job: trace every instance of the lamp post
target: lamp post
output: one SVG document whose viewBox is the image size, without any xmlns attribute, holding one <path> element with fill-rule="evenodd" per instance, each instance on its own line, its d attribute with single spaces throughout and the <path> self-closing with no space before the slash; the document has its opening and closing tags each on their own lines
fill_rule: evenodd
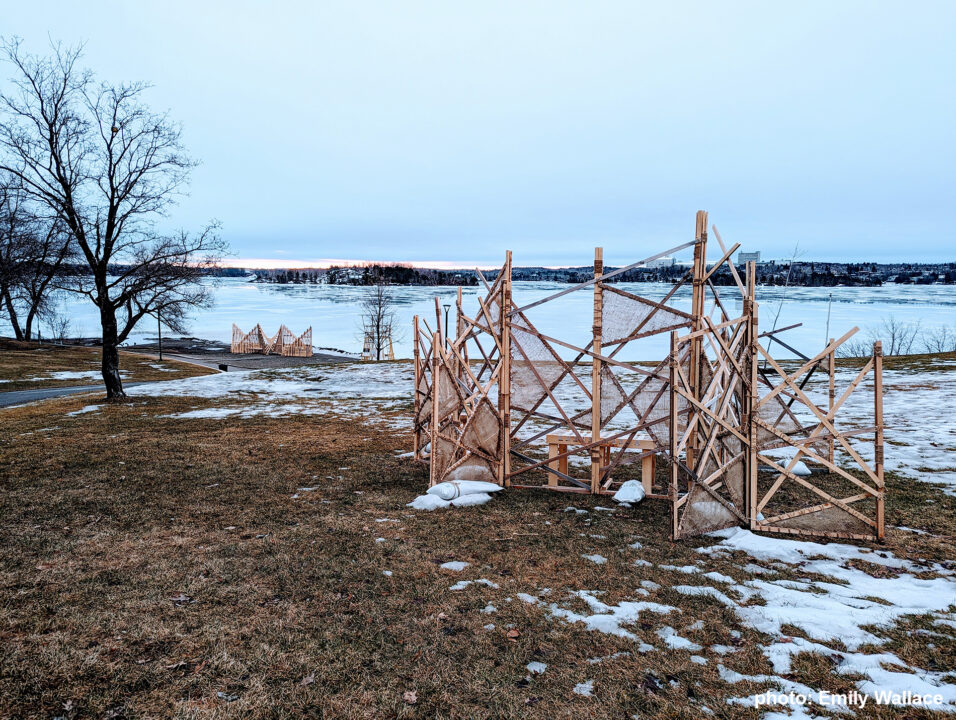
<svg viewBox="0 0 956 720">
<path fill-rule="evenodd" d="M 446 302 L 443 306 L 445 313 L 445 332 L 444 334 L 446 346 L 448 346 L 448 326 L 449 310 L 451 305 Z"/>
</svg>

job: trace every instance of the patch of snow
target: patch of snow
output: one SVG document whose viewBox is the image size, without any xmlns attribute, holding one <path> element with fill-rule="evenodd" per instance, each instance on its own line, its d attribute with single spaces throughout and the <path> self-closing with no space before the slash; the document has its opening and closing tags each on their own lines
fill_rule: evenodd
<svg viewBox="0 0 956 720">
<path fill-rule="evenodd" d="M 622 625 L 636 622 L 642 612 L 651 612 L 659 614 L 667 614 L 678 610 L 673 607 L 645 601 L 625 601 L 616 606 L 606 604 L 597 599 L 592 591 L 573 591 L 571 595 L 584 600 L 594 613 L 589 615 L 578 613 L 552 603 L 546 606 L 551 615 L 573 623 L 582 623 L 589 631 L 597 631 L 634 640 L 638 639 L 633 633 L 623 628 Z M 540 605 L 545 605 L 542 601 L 534 599 Z"/>
<path fill-rule="evenodd" d="M 450 561 L 441 564 L 440 567 L 444 569 L 452 571 L 459 572 L 463 570 L 470 565 L 468 562 L 460 561 Z"/>
<path fill-rule="evenodd" d="M 601 657 L 597 657 L 589 658 L 587 662 L 590 664 L 599 664 L 604 662 L 610 660 L 616 659 L 620 657 L 628 657 L 632 654 L 630 652 L 623 651 L 617 652 L 607 656 Z M 653 645 L 649 647 L 653 649 Z"/>
<path fill-rule="evenodd" d="M 547 668 L 547 664 L 537 661 L 533 661 L 526 664 L 526 669 L 533 675 L 539 675 L 544 673 Z"/>
<path fill-rule="evenodd" d="M 456 583 L 448 589 L 454 591 L 460 591 L 473 584 L 480 584 L 495 589 L 499 588 L 499 585 L 489 580 L 482 578 L 483 579 L 471 580 L 463 580 Z"/>
<path fill-rule="evenodd" d="M 670 565 L 659 565 L 660 568 L 666 570 L 679 572 L 687 574 L 700 573 L 702 568 L 692 565 L 678 566 Z"/>
<path fill-rule="evenodd" d="M 944 703 L 935 705 L 933 709 L 944 709 L 951 712 L 956 711 L 956 685 L 945 681 L 952 673 L 934 672 L 911 668 L 914 672 L 898 672 L 884 669 L 882 665 L 908 666 L 892 652 L 870 654 L 835 651 L 824 645 L 796 637 L 787 643 L 777 643 L 764 648 L 764 654 L 770 661 L 775 672 L 783 675 L 790 673 L 792 657 L 802 652 L 813 652 L 822 654 L 836 661 L 835 672 L 845 675 L 861 675 L 867 679 L 856 682 L 860 691 L 872 696 L 878 692 L 902 694 L 908 691 L 922 695 L 940 695 Z"/>
<path fill-rule="evenodd" d="M 177 372 L 177 369 L 160 365 L 153 363 L 148 363 L 149 367 L 161 372 Z"/>
<path fill-rule="evenodd" d="M 573 691 L 575 694 L 587 697 L 591 697 L 593 694 L 593 690 L 594 680 L 588 680 L 574 685 Z"/>
<path fill-rule="evenodd" d="M 674 649 L 682 649 L 690 651 L 697 651 L 702 649 L 701 646 L 679 635 L 675 629 L 669 626 L 665 626 L 657 631 L 657 635 L 662 639 L 669 648 Z"/>
<path fill-rule="evenodd" d="M 697 586 L 679 585 L 672 588 L 682 594 L 690 596 L 707 596 L 712 597 L 729 607 L 737 607 L 737 603 L 726 595 L 714 588 L 709 586 Z"/>
<path fill-rule="evenodd" d="M 721 573 L 717 572 L 707 572 L 701 576 L 718 582 L 730 584 L 734 584 L 736 581 L 731 577 Z"/>
<path fill-rule="evenodd" d="M 102 406 L 98 405 L 88 405 L 78 410 L 67 413 L 67 416 L 76 416 L 84 414 L 98 410 Z"/>
<path fill-rule="evenodd" d="M 594 564 L 601 565 L 606 563 L 608 559 L 598 554 L 594 554 L 590 555 L 584 554 L 582 557 L 594 563 Z"/>
</svg>

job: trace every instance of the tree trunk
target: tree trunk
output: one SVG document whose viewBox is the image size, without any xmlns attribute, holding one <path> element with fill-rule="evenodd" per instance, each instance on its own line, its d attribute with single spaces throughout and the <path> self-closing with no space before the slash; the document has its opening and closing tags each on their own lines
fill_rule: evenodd
<svg viewBox="0 0 956 720">
<path fill-rule="evenodd" d="M 32 328 L 34 319 L 36 314 L 35 309 L 31 308 L 31 309 L 28 313 L 23 333 L 24 338 L 27 342 L 31 339 L 32 335 Z"/>
<path fill-rule="evenodd" d="M 12 298 L 8 290 L 3 291 L 3 299 L 7 309 L 9 319 L 15 335 L 16 340 L 20 341 L 24 340 L 23 334 L 21 330 L 15 308 L 12 302 Z"/>
<path fill-rule="evenodd" d="M 107 399 L 121 399 L 126 397 L 119 371 L 118 335 L 115 310 L 105 302 L 101 305 L 102 345 L 102 374 L 107 392 Z"/>
</svg>

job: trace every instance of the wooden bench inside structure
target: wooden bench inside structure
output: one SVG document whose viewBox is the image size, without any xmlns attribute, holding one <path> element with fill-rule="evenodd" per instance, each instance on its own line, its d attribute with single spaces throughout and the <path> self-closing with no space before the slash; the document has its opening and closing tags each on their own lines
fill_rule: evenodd
<svg viewBox="0 0 956 720">
<path fill-rule="evenodd" d="M 570 433 L 550 434 L 545 437 L 548 445 L 549 467 L 565 475 L 568 475 L 568 462 L 567 447 L 576 445 L 587 444 L 591 442 L 590 435 L 582 434 L 580 440 L 576 435 Z M 598 445 L 601 453 L 601 464 L 605 467 L 610 464 L 611 448 L 624 448 L 638 450 L 643 453 L 653 453 L 656 449 L 656 443 L 649 438 L 635 439 L 628 442 L 626 438 L 604 440 Z M 656 466 L 654 454 L 646 454 L 641 461 L 641 481 L 646 494 L 651 494 Z M 555 487 L 558 483 L 559 476 L 549 472 L 548 484 Z"/>
</svg>

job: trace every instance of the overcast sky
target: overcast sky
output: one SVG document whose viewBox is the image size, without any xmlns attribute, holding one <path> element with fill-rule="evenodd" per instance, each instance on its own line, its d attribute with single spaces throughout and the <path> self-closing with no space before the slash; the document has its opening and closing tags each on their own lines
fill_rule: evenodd
<svg viewBox="0 0 956 720">
<path fill-rule="evenodd" d="M 203 164 L 194 173 L 191 192 L 171 217 L 175 225 L 193 229 L 216 217 L 239 259 L 270 258 L 284 263 L 330 258 L 496 263 L 511 248 L 517 265 L 587 264 L 595 245 L 604 245 L 606 262 L 620 265 L 693 238 L 695 210 L 706 208 L 725 239 L 774 257 L 789 257 L 797 241 L 805 259 L 956 260 L 956 81 L 956 2 L 941 2 L 599 2 L 398 1 L 394 2 L 46 2 L 4 2 L 0 34 L 21 36 L 32 51 L 45 51 L 49 38 L 86 44 L 85 63 L 105 79 L 151 81 L 150 102 L 184 123 L 186 145 Z"/>
</svg>

